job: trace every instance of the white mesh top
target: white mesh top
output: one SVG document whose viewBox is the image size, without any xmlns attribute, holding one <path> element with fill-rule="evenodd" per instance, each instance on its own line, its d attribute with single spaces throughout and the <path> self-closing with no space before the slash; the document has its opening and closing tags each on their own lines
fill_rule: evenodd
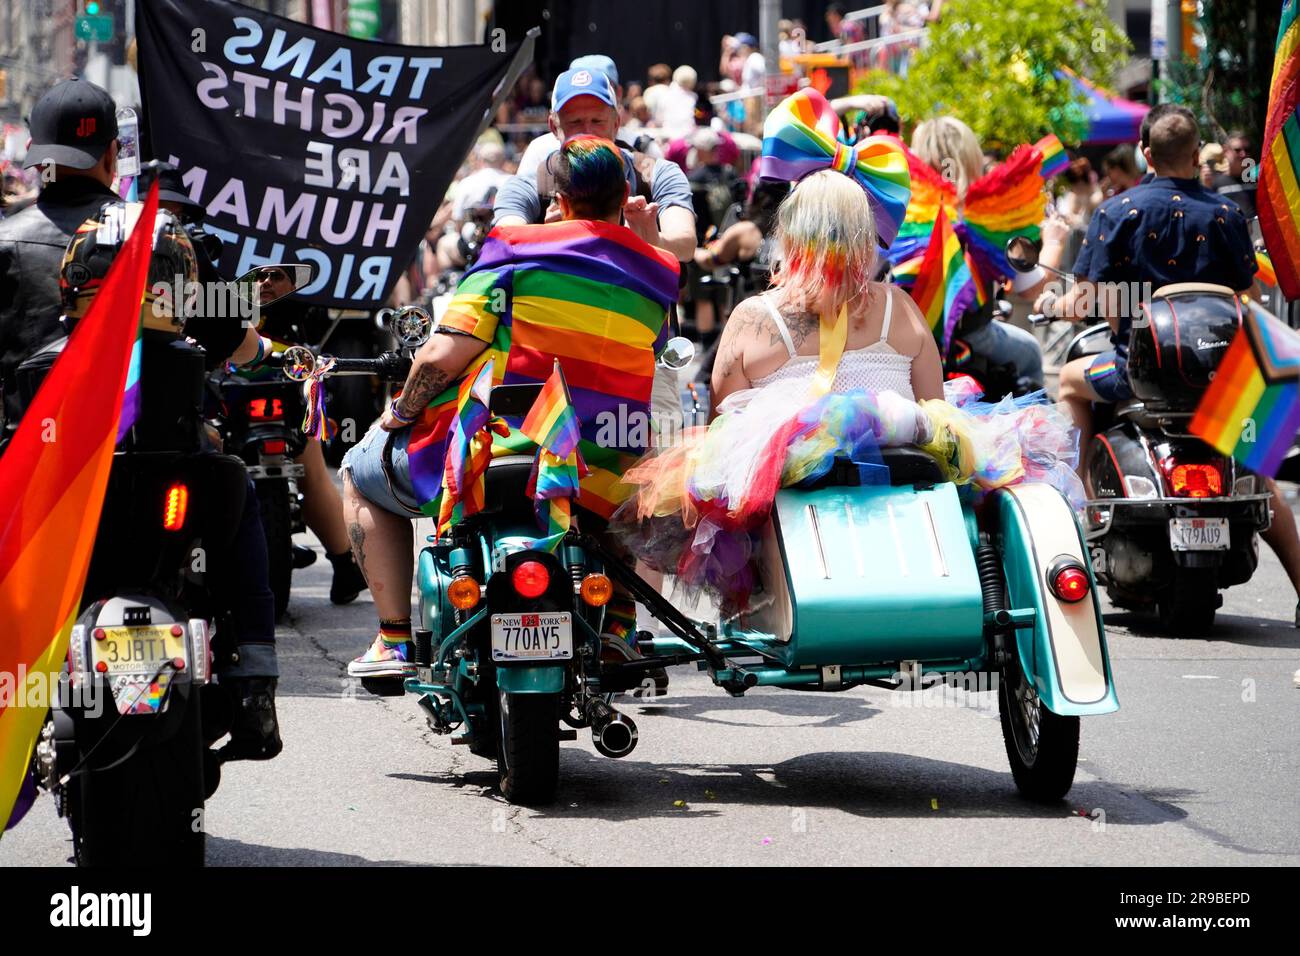
<svg viewBox="0 0 1300 956">
<path fill-rule="evenodd" d="M 911 382 L 912 357 L 898 353 L 887 342 L 890 326 L 893 296 L 887 295 L 881 336 L 879 340 L 863 348 L 844 351 L 838 366 L 833 387 L 834 392 L 862 389 L 874 391 L 892 391 L 909 400 L 915 400 Z M 819 363 L 819 356 L 798 356 L 784 319 L 769 298 L 765 295 L 759 297 L 767 307 L 781 335 L 790 357 L 789 361 L 768 375 L 752 381 L 756 389 L 778 381 L 786 381 L 809 384 L 813 378 Z"/>
</svg>

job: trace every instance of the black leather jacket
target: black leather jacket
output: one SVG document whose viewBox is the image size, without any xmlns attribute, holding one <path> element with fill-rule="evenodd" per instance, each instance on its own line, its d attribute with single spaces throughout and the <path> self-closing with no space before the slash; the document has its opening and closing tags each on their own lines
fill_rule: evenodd
<svg viewBox="0 0 1300 956">
<path fill-rule="evenodd" d="M 19 362 L 66 333 L 58 321 L 62 311 L 58 274 L 68 242 L 76 229 L 106 203 L 119 198 L 103 184 L 83 176 L 69 176 L 45 187 L 36 203 L 13 216 L 0 221 L 0 384 L 3 388 L 4 418 L 14 424 L 21 413 L 13 372 Z"/>
</svg>

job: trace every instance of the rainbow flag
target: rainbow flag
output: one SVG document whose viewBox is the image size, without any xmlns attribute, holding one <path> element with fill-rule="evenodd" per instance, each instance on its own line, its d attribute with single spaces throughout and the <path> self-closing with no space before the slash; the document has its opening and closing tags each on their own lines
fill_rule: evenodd
<svg viewBox="0 0 1300 956">
<path fill-rule="evenodd" d="M 459 387 L 457 409 L 445 455 L 442 493 L 437 533 L 442 534 L 448 526 L 482 510 L 484 503 L 484 477 L 491 458 L 492 434 L 489 401 L 493 378 L 493 363 L 490 359 L 481 365 L 476 373 L 463 378 Z"/>
<path fill-rule="evenodd" d="M 1276 288 L 1278 283 L 1277 276 L 1270 256 L 1266 252 L 1256 251 L 1256 261 L 1258 270 L 1256 278 L 1265 286 Z"/>
<path fill-rule="evenodd" d="M 474 336 L 488 345 L 481 361 L 493 360 L 493 384 L 546 383 L 559 359 L 580 433 L 579 452 L 589 471 L 581 479 L 579 505 L 608 518 L 633 490 L 619 478 L 649 447 L 649 409 L 656 355 L 668 338 L 667 311 L 677 300 L 678 263 L 670 254 L 645 243 L 622 225 L 576 220 L 549 224 L 494 229 L 441 320 L 440 326 Z M 411 432 L 408 447 L 412 484 L 424 514 L 439 515 L 447 445 L 457 407 L 458 388 L 455 384 L 436 397 Z M 522 419 L 505 419 L 510 433 L 493 441 L 492 455 L 534 454 L 537 444 L 521 431 Z"/>
<path fill-rule="evenodd" d="M 568 392 L 560 362 L 556 358 L 552 372 L 521 426 L 521 432 L 537 444 L 561 459 L 565 459 L 576 450 L 581 437 L 579 423 Z"/>
<path fill-rule="evenodd" d="M 1191 431 L 1224 454 L 1229 454 L 1257 473 L 1274 476 L 1300 430 L 1300 334 L 1253 302 L 1248 302 L 1244 321 L 1228 349 L 1190 424 Z"/>
<path fill-rule="evenodd" d="M 0 461 L 0 617 L 7 631 L 0 643 L 0 673 L 40 675 L 51 685 L 66 654 L 69 632 L 81 608 L 82 594 L 119 431 L 147 278 L 158 195 L 153 187 L 131 233 L 114 260 L 84 319 L 78 323 L 62 355 L 55 362 Z M 10 820 L 16 798 L 26 778 L 34 744 L 45 718 L 48 701 L 33 707 L 11 700 L 0 702 L 0 820 Z"/>
<path fill-rule="evenodd" d="M 1257 204 L 1260 228 L 1276 272 L 1277 286 L 1287 299 L 1300 299 L 1300 18 L 1300 0 L 1286 0 L 1282 7 L 1266 116 Z"/>
<path fill-rule="evenodd" d="M 978 300 L 978 292 L 968 260 L 944 210 L 940 208 L 929 243 L 910 292 L 940 343 L 942 352 L 946 353 L 953 329 L 963 313 Z"/>
<path fill-rule="evenodd" d="M 1069 157 L 1064 146 L 1056 135 L 1050 133 L 1034 144 L 1034 148 L 1039 151 L 1043 158 L 1040 173 L 1044 180 L 1049 180 L 1063 172 L 1069 165 Z"/>
</svg>

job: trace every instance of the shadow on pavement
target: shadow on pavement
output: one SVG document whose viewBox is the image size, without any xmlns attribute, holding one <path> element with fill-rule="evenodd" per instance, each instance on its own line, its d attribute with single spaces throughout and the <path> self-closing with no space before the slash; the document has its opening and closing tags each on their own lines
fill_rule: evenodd
<svg viewBox="0 0 1300 956">
<path fill-rule="evenodd" d="M 207 841 L 206 866 L 318 866 L 322 867 L 339 866 L 420 866 L 427 865 L 409 861 L 393 860 L 377 861 L 354 855 L 303 848 L 286 848 L 265 846 L 245 843 L 237 840 L 218 838 L 209 834 Z"/>
<path fill-rule="evenodd" d="M 1211 630 L 1207 634 L 1187 637 L 1175 635 L 1164 630 L 1155 615 L 1131 611 L 1111 611 L 1104 616 L 1107 627 L 1121 627 L 1128 631 L 1130 636 L 1141 638 L 1155 638 L 1185 642 L 1212 641 L 1250 646 L 1300 649 L 1300 631 L 1288 620 L 1264 619 L 1234 614 L 1219 613 Z"/>
</svg>

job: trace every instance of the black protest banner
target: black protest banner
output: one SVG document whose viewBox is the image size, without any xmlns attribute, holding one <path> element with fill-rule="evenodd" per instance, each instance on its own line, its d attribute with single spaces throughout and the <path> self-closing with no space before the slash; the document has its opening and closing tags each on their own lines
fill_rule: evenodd
<svg viewBox="0 0 1300 956">
<path fill-rule="evenodd" d="M 414 252 L 450 182 L 484 124 L 493 99 L 520 70 L 514 60 L 531 54 L 531 42 L 438 48 L 392 45 L 345 37 L 225 0 L 146 0 L 137 6 L 138 60 L 147 140 L 154 157 L 179 166 L 189 195 L 207 209 L 209 229 L 223 239 L 222 275 L 230 279 L 261 263 L 305 261 L 317 268 L 314 282 L 300 293 L 306 302 L 335 307 L 381 307 Z"/>
</svg>

